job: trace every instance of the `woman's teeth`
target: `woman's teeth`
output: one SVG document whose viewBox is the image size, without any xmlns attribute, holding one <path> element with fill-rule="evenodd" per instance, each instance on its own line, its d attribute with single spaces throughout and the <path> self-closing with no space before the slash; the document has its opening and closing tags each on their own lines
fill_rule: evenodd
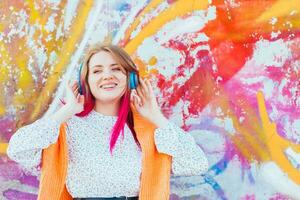
<svg viewBox="0 0 300 200">
<path fill-rule="evenodd" d="M 117 84 L 108 84 L 106 85 L 102 85 L 101 88 L 105 89 L 112 88 L 116 87 Z"/>
</svg>

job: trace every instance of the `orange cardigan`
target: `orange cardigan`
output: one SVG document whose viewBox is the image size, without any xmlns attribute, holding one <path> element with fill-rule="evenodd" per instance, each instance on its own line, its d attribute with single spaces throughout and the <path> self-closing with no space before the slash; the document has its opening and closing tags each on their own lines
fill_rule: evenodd
<svg viewBox="0 0 300 200">
<path fill-rule="evenodd" d="M 171 156 L 164 154 L 158 152 L 154 142 L 154 134 L 155 126 L 140 115 L 132 108 L 134 119 L 134 129 L 136 132 L 138 141 L 140 142 L 142 151 L 142 169 L 140 186 L 139 199 L 142 200 L 168 200 L 169 198 L 170 188 Z M 40 183 L 39 187 L 38 200 L 73 200 L 66 188 L 66 181 L 68 158 L 68 151 L 66 137 L 66 128 L 67 124 L 63 123 L 60 127 L 60 133 L 57 142 L 42 151 L 42 163 Z"/>
</svg>

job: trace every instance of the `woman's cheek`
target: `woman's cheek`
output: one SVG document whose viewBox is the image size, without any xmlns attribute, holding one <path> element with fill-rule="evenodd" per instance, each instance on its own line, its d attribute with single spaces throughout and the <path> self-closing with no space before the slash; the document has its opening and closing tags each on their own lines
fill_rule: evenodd
<svg viewBox="0 0 300 200">
<path fill-rule="evenodd" d="M 97 79 L 96 81 L 95 77 L 90 77 L 89 82 L 89 84 L 91 88 L 91 90 L 96 90 L 97 88 Z"/>
</svg>

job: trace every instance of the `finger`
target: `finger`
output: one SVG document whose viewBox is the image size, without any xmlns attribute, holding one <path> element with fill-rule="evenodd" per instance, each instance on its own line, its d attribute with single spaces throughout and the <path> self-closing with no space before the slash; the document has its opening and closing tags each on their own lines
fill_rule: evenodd
<svg viewBox="0 0 300 200">
<path fill-rule="evenodd" d="M 134 101 L 133 100 L 133 93 L 131 91 L 130 96 L 130 102 Z"/>
<path fill-rule="evenodd" d="M 77 94 L 76 97 L 77 102 L 80 102 L 80 94 Z"/>
<path fill-rule="evenodd" d="M 76 88 L 73 88 L 72 92 L 73 90 L 73 93 L 78 93 L 79 91 L 79 87 L 74 87 Z"/>
<path fill-rule="evenodd" d="M 80 93 L 76 92 L 75 94 L 74 92 L 74 96 L 77 100 L 78 95 L 80 95 Z"/>
<path fill-rule="evenodd" d="M 134 91 L 136 89 L 133 89 L 130 94 L 130 101 L 132 101 L 133 103 L 134 99 L 133 97 L 135 96 Z"/>
<path fill-rule="evenodd" d="M 146 98 L 145 94 L 142 93 L 144 92 L 142 92 L 140 87 L 139 86 L 136 90 L 137 94 L 143 101 L 143 103 L 146 99 Z"/>
<path fill-rule="evenodd" d="M 144 91 L 143 92 L 141 86 L 138 86 L 136 89 L 137 94 L 141 96 L 145 96 L 146 95 Z"/>
<path fill-rule="evenodd" d="M 133 103 L 136 108 L 139 108 L 139 104 L 137 99 L 136 96 L 133 96 Z"/>
<path fill-rule="evenodd" d="M 154 93 L 152 85 L 149 79 L 148 78 L 145 82 L 148 88 L 149 94 L 150 96 L 154 96 Z"/>
<path fill-rule="evenodd" d="M 72 86 L 72 88 L 74 88 L 78 87 L 77 81 L 75 81 Z"/>
<path fill-rule="evenodd" d="M 78 86 L 75 90 L 73 90 L 74 93 L 78 92 L 79 88 Z"/>
<path fill-rule="evenodd" d="M 140 82 L 141 84 L 140 85 L 142 86 L 142 90 L 144 90 L 145 94 L 148 95 L 149 93 L 148 89 L 143 79 L 140 77 Z"/>
<path fill-rule="evenodd" d="M 134 96 L 137 100 L 139 104 L 142 103 L 145 101 L 144 97 L 143 99 L 138 95 L 136 90 L 134 90 L 133 93 L 133 98 Z M 143 102 L 142 102 L 142 101 L 143 101 Z"/>
</svg>

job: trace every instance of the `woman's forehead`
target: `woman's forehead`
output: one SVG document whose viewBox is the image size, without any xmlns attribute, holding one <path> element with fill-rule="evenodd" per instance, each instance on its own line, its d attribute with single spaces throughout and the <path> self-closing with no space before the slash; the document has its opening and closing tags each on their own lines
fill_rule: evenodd
<svg viewBox="0 0 300 200">
<path fill-rule="evenodd" d="M 111 53 L 105 51 L 101 51 L 96 53 L 90 58 L 89 65 L 90 68 L 96 65 L 100 65 L 105 67 L 108 66 L 109 66 L 113 64 L 117 64 L 117 62 L 113 57 L 111 54 Z"/>
</svg>

